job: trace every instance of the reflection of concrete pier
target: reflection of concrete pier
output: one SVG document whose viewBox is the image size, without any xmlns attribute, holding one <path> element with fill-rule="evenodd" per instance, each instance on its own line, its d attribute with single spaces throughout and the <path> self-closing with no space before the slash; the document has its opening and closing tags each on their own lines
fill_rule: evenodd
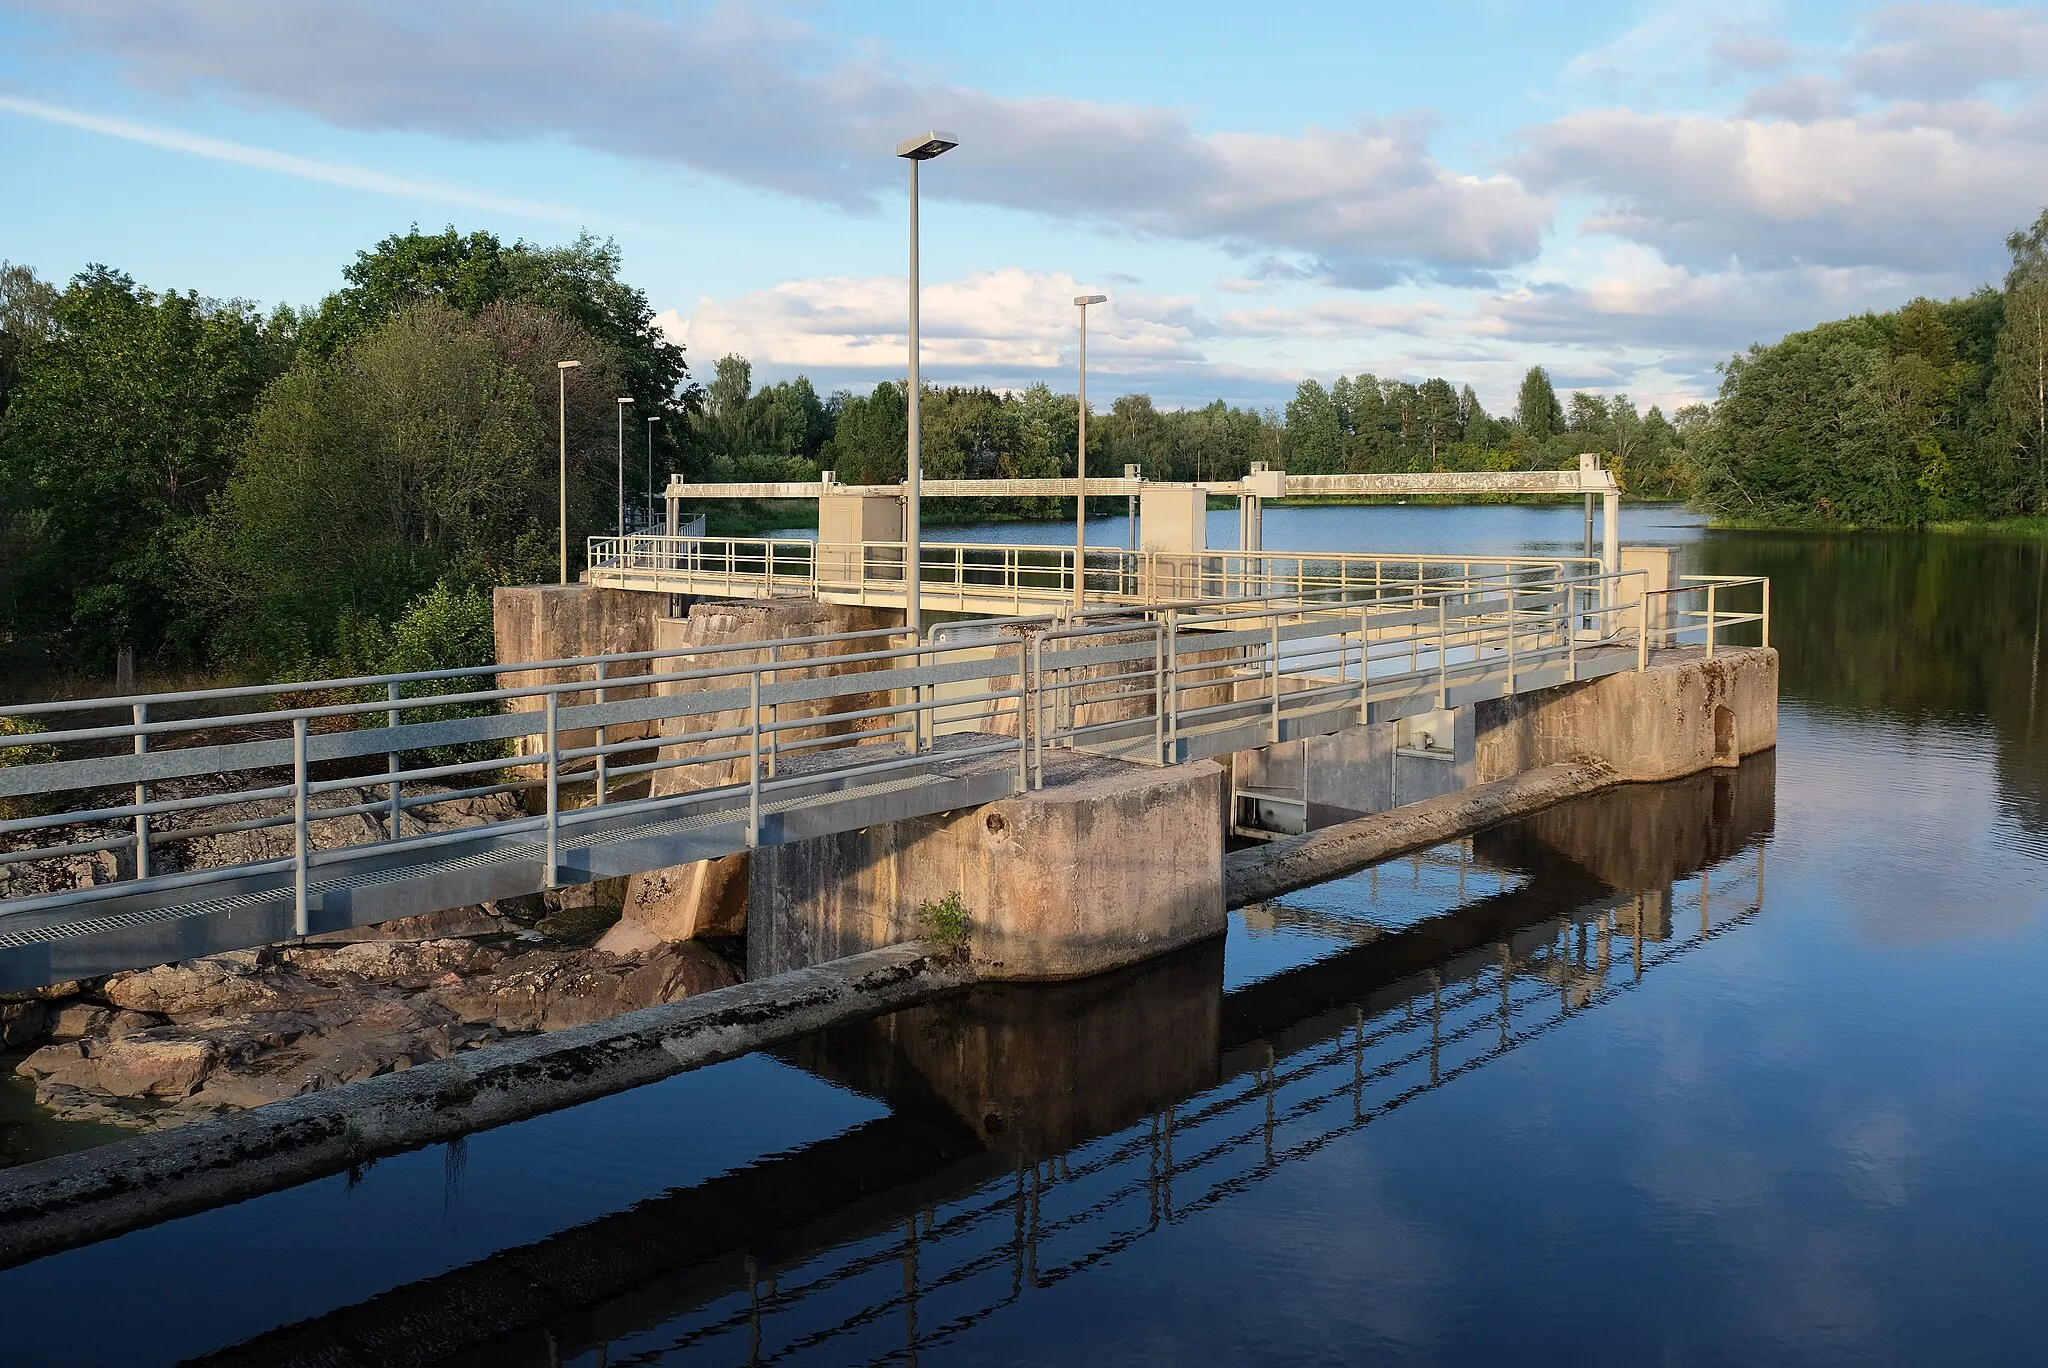
<svg viewBox="0 0 2048 1368">
<path fill-rule="evenodd" d="M 350 1362 L 351 1346 L 405 1341 L 417 1360 L 545 1364 L 630 1340 L 635 1351 L 703 1350 L 731 1361 L 765 1361 L 802 1346 L 854 1361 L 933 1344 L 1199 1210 L 1585 1012 L 1755 915 L 1763 898 L 1762 842 L 1774 822 L 1772 767 L 1747 764 L 1737 770 L 1595 796 L 1475 840 L 1471 901 L 1400 927 L 1368 929 L 1328 957 L 1225 994 L 1215 941 L 1117 974 L 1064 984 L 1000 984 L 809 1039 L 783 1056 L 826 1078 L 888 1100 L 893 1116 L 541 1241 L 257 1339 L 207 1360 L 219 1364 Z M 1272 924 L 1328 926 L 1342 917 L 1328 906 L 1299 911 L 1282 898 L 1260 911 Z M 1630 912 L 1645 897 L 1678 913 L 1664 940 Z M 1459 875 L 1455 857 L 1434 871 L 1452 904 Z M 1663 834 L 1657 847 L 1624 839 L 1642 821 Z"/>
</svg>

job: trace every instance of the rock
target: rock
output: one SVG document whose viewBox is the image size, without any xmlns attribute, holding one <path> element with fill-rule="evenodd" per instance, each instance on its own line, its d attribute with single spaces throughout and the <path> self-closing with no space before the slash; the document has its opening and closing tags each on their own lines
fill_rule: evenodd
<svg viewBox="0 0 2048 1368">
<path fill-rule="evenodd" d="M 697 945 L 665 945 L 642 960 L 627 959 L 600 950 L 523 955 L 508 962 L 499 973 L 442 991 L 436 998 L 466 1022 L 489 1023 L 511 1031 L 551 1030 L 595 1021 L 738 982 L 737 974 L 718 956 Z"/>
<path fill-rule="evenodd" d="M 749 857 L 741 853 L 717 859 L 670 867 L 630 877 L 621 920 L 641 925 L 660 941 L 686 941 L 708 936 L 738 936 L 746 930 Z"/>
<path fill-rule="evenodd" d="M 622 957 L 630 958 L 637 957 L 666 943 L 641 922 L 621 918 L 595 944 L 594 949 Z"/>
<path fill-rule="evenodd" d="M 49 1005 L 41 1000 L 0 1003 L 0 1049 L 13 1049 L 40 1039 L 47 1033 L 52 1016 Z"/>
<path fill-rule="evenodd" d="M 496 914 L 489 905 L 470 905 L 333 933 L 310 939 L 305 943 L 310 945 L 337 944 L 371 941 L 419 941 L 449 938 L 509 934 L 519 930 L 518 924 Z"/>
<path fill-rule="evenodd" d="M 17 1071 L 38 1080 L 122 1098 L 159 1097 L 182 1098 L 196 1091 L 219 1062 L 222 1054 L 214 1040 L 180 1035 L 174 1028 L 159 1028 L 165 1034 L 145 1033 L 109 1041 L 83 1041 L 51 1045 L 35 1052 L 17 1066 Z"/>
<path fill-rule="evenodd" d="M 223 955 L 110 976 L 100 989 L 100 996 L 117 1007 L 174 1017 L 217 1014 L 233 1009 L 280 1008 L 306 999 L 333 1000 L 337 991 L 265 972 L 264 958 L 249 952 L 233 956 Z"/>
</svg>

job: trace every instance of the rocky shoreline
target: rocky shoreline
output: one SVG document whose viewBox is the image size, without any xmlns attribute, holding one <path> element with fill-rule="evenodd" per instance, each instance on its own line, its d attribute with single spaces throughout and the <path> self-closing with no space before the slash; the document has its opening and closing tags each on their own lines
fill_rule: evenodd
<svg viewBox="0 0 2048 1368">
<path fill-rule="evenodd" d="M 36 1103 L 54 1119 L 155 1130 L 406 1069 L 509 1038 L 593 1022 L 740 982 L 743 956 L 722 954 L 704 941 L 665 941 L 636 923 L 618 926 L 625 880 L 500 902 L 457 908 L 349 932 L 0 996 L 0 1047 L 18 1075 L 34 1083 Z M 17 896 L 110 882 L 128 875 L 127 855 L 103 853 L 1 866 L 0 894 Z M 240 863 L 288 853 L 289 830 L 273 827 L 164 843 L 157 865 L 168 870 Z M 508 794 L 409 808 L 403 823 L 408 834 L 501 820 L 518 810 Z M 375 839 L 369 816 L 352 814 L 312 821 L 313 844 L 322 849 Z M 259 802 L 208 812 L 211 821 L 270 815 Z M 358 791 L 323 794 L 318 806 L 344 806 L 364 800 Z M 65 833 L 71 839 L 93 840 L 101 830 L 83 825 Z M 432 797 L 428 787 L 407 785 L 407 796 Z"/>
</svg>

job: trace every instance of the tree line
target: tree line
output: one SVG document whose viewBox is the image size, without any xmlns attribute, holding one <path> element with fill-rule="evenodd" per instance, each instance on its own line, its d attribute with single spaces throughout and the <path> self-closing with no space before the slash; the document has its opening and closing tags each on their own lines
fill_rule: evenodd
<svg viewBox="0 0 2048 1368">
<path fill-rule="evenodd" d="M 1749 350 L 1725 363 L 1718 401 L 1690 448 L 1689 493 L 1698 506 L 1724 520 L 1776 526 L 1914 527 L 1929 524 L 2048 516 L 2048 208 L 2029 227 L 2008 236 L 2011 265 L 2003 283 L 1943 303 L 1919 297 L 1897 310 L 1834 321 Z"/>
</svg>

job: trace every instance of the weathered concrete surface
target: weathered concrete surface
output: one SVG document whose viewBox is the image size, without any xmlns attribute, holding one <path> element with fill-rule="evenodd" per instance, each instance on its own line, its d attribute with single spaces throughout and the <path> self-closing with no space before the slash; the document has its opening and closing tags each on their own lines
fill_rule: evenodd
<svg viewBox="0 0 2048 1368">
<path fill-rule="evenodd" d="M 744 649 L 748 644 L 788 637 L 819 636 L 901 627 L 901 611 L 838 606 L 793 598 L 744 603 L 699 601 L 684 618 L 657 620 L 652 649 L 678 653 L 658 658 L 660 673 L 771 664 L 767 649 Z M 737 854 L 712 861 L 645 872 L 629 878 L 621 920 L 608 949 L 642 942 L 740 934 L 745 928 L 747 855 Z M 815 743 L 852 744 L 875 723 L 867 720 L 834 720 L 837 715 L 888 705 L 888 690 L 784 706 L 775 720 L 786 722 L 817 719 L 817 724 L 780 731 L 777 745 L 805 756 L 824 748 Z M 859 641 L 821 642 L 777 655 L 774 679 L 795 681 L 843 671 L 886 671 L 887 662 L 844 665 L 839 658 L 887 647 L 877 638 Z M 734 740 L 690 741 L 687 736 L 745 724 L 744 710 L 664 721 L 661 758 L 669 761 L 736 749 Z M 655 772 L 651 792 L 657 797 L 743 780 L 746 762 L 733 760 Z M 700 692 L 707 684 L 684 680 L 655 686 L 660 695 Z M 785 660 L 827 662 L 789 667 Z"/>
<path fill-rule="evenodd" d="M 147 1224 L 357 1167 L 371 1159 L 562 1108 L 681 1072 L 789 1042 L 812 1031 L 916 1003 L 966 985 L 972 974 L 959 958 L 913 942 L 647 1009 L 608 1021 L 484 1047 L 468 1054 L 160 1133 L 0 1171 L 0 1265 L 11 1265 Z"/>
<path fill-rule="evenodd" d="M 1230 907 L 1260 901 L 1404 854 L 1423 849 L 1617 782 L 1612 771 L 1595 760 L 1553 765 L 1259 847 L 1230 853 L 1224 860 L 1225 893 Z"/>
<path fill-rule="evenodd" d="M 495 659 L 502 664 L 652 650 L 661 596 L 572 584 L 503 586 L 493 589 Z M 589 679 L 588 670 L 501 671 L 499 687 L 512 688 Z M 609 741 L 639 740 L 654 735 L 652 724 L 636 724 L 608 730 Z M 627 684 L 607 688 L 608 700 L 645 698 L 646 687 Z M 580 747 L 594 744 L 593 732 L 564 732 L 563 745 Z M 648 673 L 644 661 L 616 665 L 621 677 Z M 513 699 L 514 711 L 539 711 L 539 698 Z M 544 747 L 538 737 L 521 738 L 521 754 L 533 754 Z M 593 698 L 579 695 L 564 701 L 587 702 Z"/>
<path fill-rule="evenodd" d="M 1778 654 L 1771 648 L 1721 648 L 1710 661 L 1698 647 L 1653 652 L 1646 671 L 1627 671 L 1596 680 L 1478 704 L 1477 777 L 1484 781 L 1582 757 L 1604 760 L 1621 780 L 1656 781 L 1680 777 L 1775 747 L 1777 724 Z"/>
<path fill-rule="evenodd" d="M 749 973 L 756 977 L 930 932 L 919 923 L 919 907 L 957 895 L 966 908 L 970 959 L 981 977 L 998 979 L 1057 979 L 1103 972 L 1221 932 L 1226 924 L 1221 881 L 1222 839 L 1214 815 L 1222 799 L 1223 770 L 1206 760 L 1162 769 L 1086 757 L 1067 757 L 1068 776 L 1044 788 L 968 811 L 905 821 L 755 851 L 750 886 Z"/>
</svg>

